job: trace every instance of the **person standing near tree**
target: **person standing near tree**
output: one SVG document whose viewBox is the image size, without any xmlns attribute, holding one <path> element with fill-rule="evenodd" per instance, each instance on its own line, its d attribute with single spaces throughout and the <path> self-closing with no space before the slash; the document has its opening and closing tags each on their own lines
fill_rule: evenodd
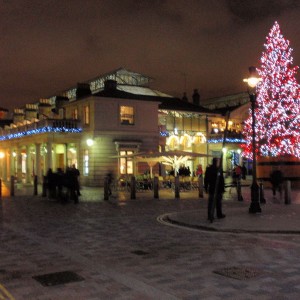
<svg viewBox="0 0 300 300">
<path fill-rule="evenodd" d="M 282 186 L 284 179 L 283 175 L 280 169 L 279 168 L 275 168 L 270 175 L 270 179 L 272 186 L 272 191 L 274 199 L 276 196 L 276 191 L 280 192 L 279 193 L 280 199 L 281 201 L 282 195 Z"/>
<path fill-rule="evenodd" d="M 204 182 L 205 192 L 209 194 L 208 201 L 208 219 L 212 221 L 214 218 L 214 199 L 216 202 L 216 206 L 217 218 L 222 219 L 220 218 L 225 218 L 225 214 L 223 214 L 222 209 L 222 202 L 223 194 L 225 190 L 224 178 L 222 169 L 218 167 L 219 162 L 219 158 L 213 158 L 212 166 L 208 166 L 205 172 Z M 216 200 L 214 198 L 216 194 Z"/>
</svg>

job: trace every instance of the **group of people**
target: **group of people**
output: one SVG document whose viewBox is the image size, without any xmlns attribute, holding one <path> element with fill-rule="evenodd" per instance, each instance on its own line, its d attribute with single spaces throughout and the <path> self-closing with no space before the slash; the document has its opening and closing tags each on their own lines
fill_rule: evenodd
<svg viewBox="0 0 300 300">
<path fill-rule="evenodd" d="M 66 198 L 63 192 L 63 188 L 67 188 L 67 197 L 71 199 L 76 203 L 78 202 L 78 196 L 81 196 L 80 189 L 80 185 L 79 181 L 80 171 L 73 164 L 72 167 L 68 167 L 65 172 L 60 168 L 57 169 L 57 172 L 53 172 L 51 168 L 48 169 L 47 174 L 45 178 L 45 182 L 47 187 L 49 198 L 57 198 L 60 200 L 65 200 Z"/>
</svg>

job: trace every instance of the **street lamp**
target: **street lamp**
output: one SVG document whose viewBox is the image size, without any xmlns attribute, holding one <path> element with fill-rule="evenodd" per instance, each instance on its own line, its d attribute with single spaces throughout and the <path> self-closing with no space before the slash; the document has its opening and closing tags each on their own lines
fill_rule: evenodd
<svg viewBox="0 0 300 300">
<path fill-rule="evenodd" d="M 255 126 L 256 120 L 255 116 L 256 96 L 256 86 L 261 79 L 256 76 L 256 68 L 252 66 L 249 69 L 250 77 L 242 81 L 247 82 L 249 88 L 248 89 L 249 97 L 250 97 L 252 116 L 252 146 L 253 166 L 251 192 L 251 203 L 249 209 L 249 213 L 261 213 L 260 201 L 259 196 L 259 186 L 257 182 L 256 163 L 256 143 L 255 141 L 256 137 Z"/>
</svg>

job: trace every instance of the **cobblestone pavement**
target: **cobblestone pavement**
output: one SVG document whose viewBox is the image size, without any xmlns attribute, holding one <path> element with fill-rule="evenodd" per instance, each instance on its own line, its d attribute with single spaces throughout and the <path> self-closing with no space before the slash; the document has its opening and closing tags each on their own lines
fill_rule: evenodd
<svg viewBox="0 0 300 300">
<path fill-rule="evenodd" d="M 199 216 L 205 216 L 207 196 L 203 199 L 198 198 L 197 192 L 182 193 L 180 199 L 175 200 L 172 191 L 165 191 L 159 199 L 153 200 L 150 192 L 137 193 L 137 199 L 131 201 L 128 193 L 118 193 L 109 201 L 103 201 L 103 190 L 83 188 L 81 200 L 77 205 L 71 202 L 64 204 L 38 196 L 31 196 L 31 190 L 16 190 L 15 198 L 3 197 L 0 208 L 0 236 L 1 240 L 0 255 L 0 299 L 38 299 L 42 300 L 71 299 L 167 299 L 300 299 L 300 235 L 215 232 L 162 224 L 160 216 L 176 212 L 199 212 Z M 250 202 L 246 191 L 243 203 L 238 202 L 233 192 L 225 194 L 224 207 L 225 213 L 237 208 L 246 210 Z M 67 283 L 57 273 L 67 271 L 74 272 L 79 279 Z M 56 280 L 45 285 L 36 280 L 36 276 L 54 274 Z M 274 223 L 284 228 L 286 221 L 274 219 Z M 294 196 L 295 203 L 298 203 L 297 195 Z M 287 206 L 292 211 L 295 206 Z M 281 203 L 277 207 L 286 207 Z"/>
</svg>

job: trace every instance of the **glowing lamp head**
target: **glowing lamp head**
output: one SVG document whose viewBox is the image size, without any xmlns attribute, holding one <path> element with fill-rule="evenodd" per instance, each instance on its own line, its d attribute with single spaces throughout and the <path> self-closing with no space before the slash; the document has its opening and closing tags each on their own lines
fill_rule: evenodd
<svg viewBox="0 0 300 300">
<path fill-rule="evenodd" d="M 1 151 L 0 154 L 0 159 L 3 159 L 4 157 L 4 152 Z"/>
<path fill-rule="evenodd" d="M 249 66 L 249 69 L 250 77 L 246 79 L 243 79 L 243 81 L 247 83 L 250 88 L 255 88 L 257 85 L 262 79 L 255 75 L 257 74 L 256 70 L 256 67 L 251 66 L 250 68 Z"/>
<path fill-rule="evenodd" d="M 92 139 L 87 139 L 87 141 L 86 142 L 89 147 L 92 146 L 93 146 L 94 142 Z"/>
</svg>

